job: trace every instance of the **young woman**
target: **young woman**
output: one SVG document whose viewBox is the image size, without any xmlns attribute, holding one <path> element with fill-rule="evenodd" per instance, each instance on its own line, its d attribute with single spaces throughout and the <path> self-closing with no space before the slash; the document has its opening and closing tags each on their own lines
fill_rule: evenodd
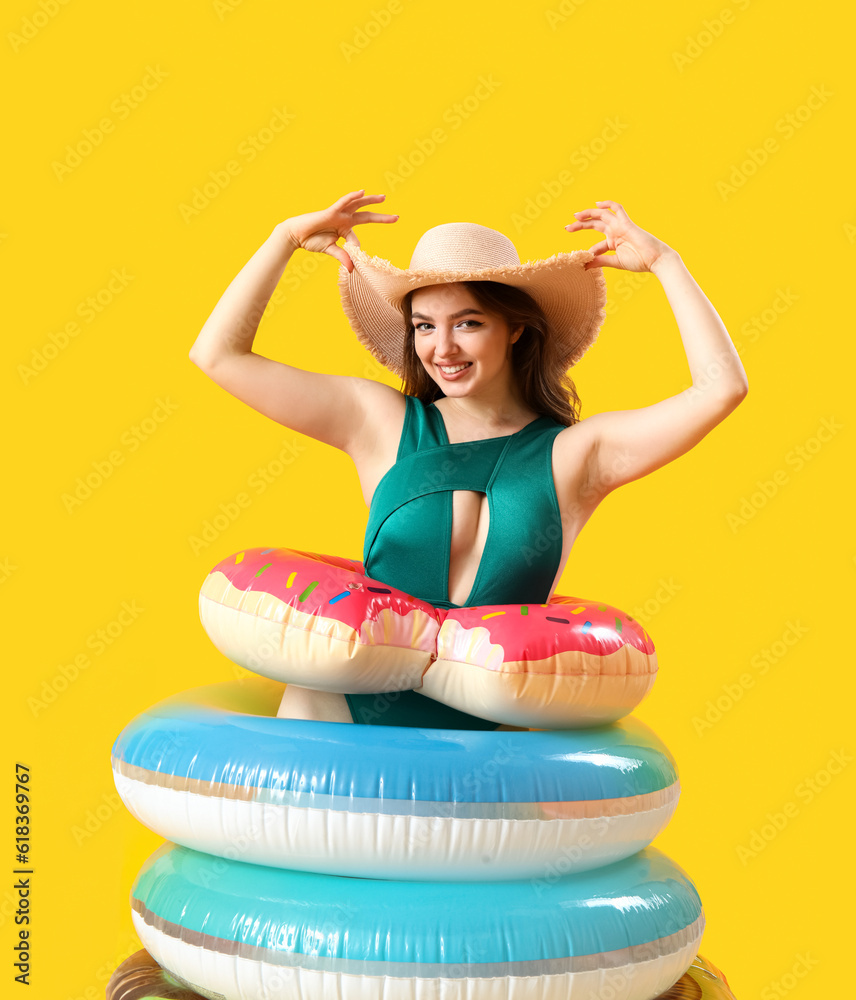
<svg viewBox="0 0 856 1000">
<path fill-rule="evenodd" d="M 219 386 L 275 421 L 346 452 L 356 466 L 369 515 L 364 562 L 367 575 L 443 608 L 519 602 L 546 603 L 562 573 L 575 539 L 601 500 L 612 490 L 652 472 L 691 449 L 738 405 L 748 392 L 745 372 L 724 325 L 675 250 L 635 225 L 618 202 L 604 201 L 577 213 L 567 232 L 593 228 L 606 237 L 590 249 L 521 264 L 510 239 L 485 227 L 463 223 L 438 226 L 422 235 L 407 271 L 363 253 L 353 228 L 360 223 L 394 223 L 399 216 L 359 210 L 385 198 L 356 190 L 324 209 L 281 222 L 232 282 L 205 323 L 189 356 Z M 692 378 L 692 386 L 648 407 L 579 417 L 579 400 L 566 372 L 594 342 L 605 313 L 604 266 L 655 273 L 665 291 L 680 330 Z M 262 357 L 251 350 L 258 322 L 295 249 L 331 254 L 341 263 L 339 285 L 344 311 L 362 343 L 403 381 L 403 392 L 370 379 L 313 373 Z M 287 685 L 280 716 L 359 723 L 361 702 L 376 696 L 314 691 Z M 384 724 L 503 729 L 410 691 L 394 694 Z"/>
</svg>

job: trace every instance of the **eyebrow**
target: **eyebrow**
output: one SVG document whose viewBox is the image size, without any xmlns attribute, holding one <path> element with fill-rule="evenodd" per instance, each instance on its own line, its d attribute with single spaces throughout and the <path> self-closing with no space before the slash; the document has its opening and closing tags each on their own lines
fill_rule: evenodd
<svg viewBox="0 0 856 1000">
<path fill-rule="evenodd" d="M 460 317 L 468 314 L 475 313 L 479 315 L 486 315 L 480 310 L 472 308 L 468 308 L 459 311 L 448 316 L 449 319 L 459 318 Z M 428 320 L 431 318 L 430 317 L 417 312 L 412 312 L 412 318 L 416 318 Z"/>
</svg>

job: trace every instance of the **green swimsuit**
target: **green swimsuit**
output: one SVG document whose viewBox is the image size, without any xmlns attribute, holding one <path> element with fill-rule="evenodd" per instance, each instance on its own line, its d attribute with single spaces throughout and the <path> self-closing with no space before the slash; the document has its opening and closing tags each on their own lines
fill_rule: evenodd
<svg viewBox="0 0 856 1000">
<path fill-rule="evenodd" d="M 402 434 L 395 465 L 383 476 L 373 495 L 365 537 L 363 564 L 367 575 L 446 610 L 461 606 L 450 603 L 448 589 L 453 490 L 473 490 L 487 494 L 490 517 L 485 547 L 466 606 L 545 602 L 560 564 L 562 549 L 561 517 L 552 474 L 552 445 L 564 425 L 546 416 L 539 417 L 514 434 L 472 442 L 449 443 L 442 415 L 433 403 L 428 405 L 408 394 Z M 412 691 L 345 695 L 354 723 L 458 729 L 495 729 L 499 724 L 461 712 Z"/>
</svg>

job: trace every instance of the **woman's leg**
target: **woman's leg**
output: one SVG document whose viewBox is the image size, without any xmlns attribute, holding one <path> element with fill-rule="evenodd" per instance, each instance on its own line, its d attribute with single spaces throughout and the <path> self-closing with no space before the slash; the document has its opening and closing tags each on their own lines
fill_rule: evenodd
<svg viewBox="0 0 856 1000">
<path fill-rule="evenodd" d="M 304 688 L 289 684 L 285 689 L 277 714 L 278 718 L 305 719 L 315 721 L 325 721 L 353 723 L 351 713 L 344 695 Z M 494 731 L 528 731 L 527 727 L 520 727 L 509 725 L 501 725 Z"/>
<path fill-rule="evenodd" d="M 287 684 L 277 714 L 278 718 L 286 718 L 349 723 L 353 722 L 344 694 L 326 692 L 303 688 Z"/>
</svg>

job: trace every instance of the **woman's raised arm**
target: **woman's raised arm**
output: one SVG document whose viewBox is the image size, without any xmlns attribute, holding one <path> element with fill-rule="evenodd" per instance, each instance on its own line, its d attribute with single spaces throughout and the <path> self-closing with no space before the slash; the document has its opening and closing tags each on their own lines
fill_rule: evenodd
<svg viewBox="0 0 856 1000">
<path fill-rule="evenodd" d="M 233 280 L 206 321 L 190 351 L 190 360 L 222 388 L 268 417 L 291 429 L 349 452 L 376 394 L 396 392 L 388 386 L 365 379 L 311 372 L 269 359 L 251 351 L 261 317 L 294 251 L 299 248 L 330 254 L 352 271 L 353 265 L 345 250 L 336 244 L 340 236 L 360 245 L 352 226 L 367 222 L 395 222 L 399 216 L 356 211 L 363 206 L 383 200 L 383 195 L 365 196 L 362 190 L 348 193 L 323 211 L 296 216 L 279 224 Z"/>
<path fill-rule="evenodd" d="M 596 202 L 597 208 L 575 213 L 578 220 L 565 228 L 570 232 L 590 228 L 605 233 L 606 239 L 591 248 L 597 257 L 585 267 L 609 266 L 632 271 L 651 271 L 660 280 L 676 319 L 694 384 L 680 393 L 644 408 L 595 414 L 581 422 L 591 436 L 590 482 L 592 491 L 601 496 L 623 484 L 646 475 L 690 450 L 734 409 L 748 392 L 747 375 L 721 318 L 685 266 L 677 252 L 631 222 L 621 205 L 613 201 Z M 607 250 L 615 251 L 614 256 L 605 256 Z"/>
</svg>

